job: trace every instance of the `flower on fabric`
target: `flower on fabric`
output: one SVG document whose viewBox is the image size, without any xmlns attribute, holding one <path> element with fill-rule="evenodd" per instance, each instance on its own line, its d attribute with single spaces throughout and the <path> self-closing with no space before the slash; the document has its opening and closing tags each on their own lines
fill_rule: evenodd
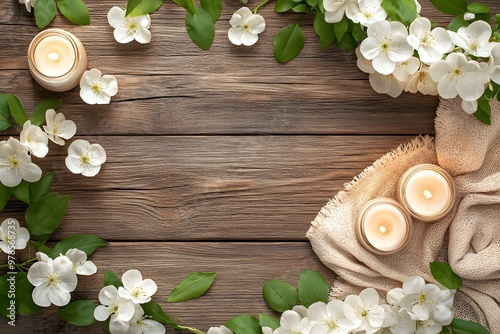
<svg viewBox="0 0 500 334">
<path fill-rule="evenodd" d="M 487 22 L 480 20 L 472 23 L 467 27 L 460 27 L 457 32 L 449 31 L 448 32 L 454 44 L 463 49 L 466 54 L 470 54 L 479 57 L 489 57 L 491 49 L 498 43 L 490 43 L 489 40 L 492 34 L 492 28 Z"/>
<path fill-rule="evenodd" d="M 436 334 L 441 333 L 442 329 L 443 326 L 439 324 L 432 320 L 425 320 L 421 321 L 417 321 L 417 324 L 415 334 Z"/>
<path fill-rule="evenodd" d="M 97 69 L 92 69 L 85 72 L 82 77 L 80 81 L 80 96 L 85 103 L 93 105 L 94 104 L 106 104 L 110 103 L 111 97 L 117 94 L 118 90 L 118 85 L 117 81 L 115 77 L 111 75 L 106 75 L 102 76 L 102 72 Z"/>
<path fill-rule="evenodd" d="M 444 54 L 450 52 L 453 47 L 453 43 L 446 29 L 438 27 L 431 31 L 431 23 L 429 19 L 423 17 L 419 17 L 412 22 L 409 29 L 409 35 L 407 38 L 408 43 L 416 50 L 417 50 L 421 61 L 427 64 L 441 60 Z"/>
<path fill-rule="evenodd" d="M 130 327 L 129 321 L 131 320 L 135 313 L 135 304 L 129 299 L 124 298 L 119 295 L 116 286 L 109 285 L 102 288 L 99 293 L 99 300 L 101 304 L 94 309 L 94 318 L 99 321 L 104 321 L 110 317 L 110 332 L 113 334 L 120 334 L 127 333 Z"/>
<path fill-rule="evenodd" d="M 130 326 L 126 334 L 164 334 L 166 331 L 165 327 L 160 323 L 154 320 L 147 318 L 144 314 L 144 310 L 139 305 L 135 305 L 135 312 L 133 316 L 130 321 Z"/>
<path fill-rule="evenodd" d="M 379 305 L 379 296 L 375 289 L 371 288 L 366 288 L 358 295 L 350 295 L 346 297 L 345 302 L 348 305 L 355 311 L 353 315 L 346 313 L 347 319 L 358 326 L 354 331 L 360 331 L 364 330 L 367 334 L 372 334 L 379 330 L 383 324 L 385 316 L 385 311 L 383 307 Z"/>
<path fill-rule="evenodd" d="M 32 265 L 29 270 L 27 276 L 30 283 L 35 286 L 32 295 L 34 303 L 43 307 L 47 307 L 53 304 L 57 306 L 64 306 L 68 304 L 71 298 L 70 293 L 77 287 L 77 277 L 74 271 L 72 262 L 65 256 L 60 256 L 53 260 L 48 257 L 47 262 L 37 262 Z"/>
<path fill-rule="evenodd" d="M 77 275 L 87 275 L 85 276 L 91 275 L 97 272 L 97 268 L 93 262 L 87 260 L 87 254 L 79 249 L 73 248 L 67 251 L 65 255 L 73 264 L 73 269 Z"/>
<path fill-rule="evenodd" d="M 311 330 L 315 323 L 308 318 L 307 317 L 303 317 L 298 313 L 292 310 L 287 310 L 281 315 L 280 322 L 280 327 L 275 330 L 273 334 L 310 334 Z"/>
<path fill-rule="evenodd" d="M 233 14 L 229 22 L 232 26 L 228 31 L 228 38 L 232 44 L 250 46 L 255 44 L 258 40 L 258 34 L 262 33 L 265 29 L 265 20 L 260 14 L 253 14 L 251 10 L 247 7 L 242 7 Z"/>
<path fill-rule="evenodd" d="M 308 318 L 316 322 L 315 323 L 312 329 L 312 333 L 337 334 L 346 334 L 359 326 L 359 324 L 355 324 L 348 320 L 345 314 L 350 314 L 352 319 L 354 316 L 354 311 L 350 306 L 339 300 L 333 300 L 326 304 L 323 302 L 316 302 L 309 307 L 307 313 Z"/>
<path fill-rule="evenodd" d="M 208 330 L 207 334 L 233 334 L 233 332 L 229 329 L 223 325 L 219 327 L 212 327 Z"/>
<path fill-rule="evenodd" d="M 341 21 L 346 11 L 347 6 L 351 3 L 353 3 L 358 0 L 324 0 L 323 4 L 325 9 L 325 21 L 329 23 L 336 23 Z"/>
<path fill-rule="evenodd" d="M 20 227 L 19 222 L 13 218 L 9 218 L 4 220 L 0 226 L 0 249 L 5 253 L 10 253 L 12 249 L 20 250 L 25 248 L 30 238 L 29 232 L 25 227 Z"/>
<path fill-rule="evenodd" d="M 447 56 L 446 60 L 441 60 L 432 64 L 429 69 L 430 77 L 438 83 L 437 88 L 440 96 L 448 99 L 456 97 L 458 95 L 463 99 L 469 101 L 477 100 L 484 92 L 484 85 L 489 81 L 484 75 L 478 62 L 467 59 L 465 55 L 458 53 L 452 53 Z"/>
<path fill-rule="evenodd" d="M 47 133 L 43 132 L 39 126 L 32 125 L 30 119 L 24 123 L 23 128 L 20 134 L 20 140 L 21 144 L 28 148 L 29 151 L 35 156 L 39 158 L 43 158 L 47 155 L 48 151 L 48 138 Z"/>
<path fill-rule="evenodd" d="M 414 73 L 408 78 L 406 82 L 405 91 L 413 93 L 419 92 L 425 95 L 438 95 L 437 84 L 431 77 L 429 71 L 429 66 L 423 64 L 418 71 Z"/>
<path fill-rule="evenodd" d="M 461 106 L 464 111 L 469 114 L 473 114 L 477 111 L 478 107 L 478 103 L 477 100 L 470 101 L 462 100 Z"/>
<path fill-rule="evenodd" d="M 489 66 L 489 71 L 491 79 L 492 80 L 496 83 L 500 84 L 500 44 L 496 44 L 492 49 L 490 53 Z"/>
<path fill-rule="evenodd" d="M 37 165 L 31 162 L 31 158 L 26 147 L 21 144 L 17 139 L 9 138 L 6 143 L 0 146 L 0 181 L 4 186 L 11 187 L 17 186 L 23 179 L 29 182 L 37 182 L 41 177 L 42 171 Z"/>
<path fill-rule="evenodd" d="M 27 11 L 31 13 L 31 8 L 34 8 L 36 4 L 36 0 L 19 0 L 20 5 L 21 4 L 25 4 Z"/>
<path fill-rule="evenodd" d="M 350 19 L 355 23 L 359 23 L 364 26 L 368 27 L 372 24 L 377 22 L 384 21 L 387 17 L 387 12 L 383 9 L 381 0 L 360 0 L 358 1 L 349 3 L 346 8 L 346 16 Z"/>
<path fill-rule="evenodd" d="M 385 311 L 386 316 L 384 320 L 383 326 L 389 329 L 391 333 L 406 334 L 411 334 L 415 333 L 416 329 L 416 321 L 411 318 L 407 310 L 401 308 L 401 299 L 405 296 L 405 292 L 400 288 L 390 290 L 387 294 L 386 299 L 389 304 L 382 305 Z"/>
<path fill-rule="evenodd" d="M 143 280 L 140 271 L 133 269 L 134 270 L 129 270 L 122 275 L 123 287 L 118 288 L 118 292 L 121 297 L 126 298 L 132 300 L 136 304 L 140 304 L 149 302 L 151 300 L 151 296 L 157 291 L 157 286 L 155 282 L 151 279 L 147 279 Z"/>
<path fill-rule="evenodd" d="M 107 15 L 108 22 L 114 29 L 114 37 L 117 42 L 122 43 L 128 43 L 134 40 L 140 43 L 145 44 L 151 42 L 151 33 L 149 29 L 151 25 L 151 20 L 149 14 L 131 17 L 125 17 L 126 11 L 118 7 L 114 6 L 110 10 Z"/>
<path fill-rule="evenodd" d="M 48 124 L 43 126 L 44 130 L 48 135 L 48 139 L 61 146 L 65 144 L 64 139 L 70 139 L 75 135 L 76 131 L 76 124 L 70 120 L 66 120 L 65 116 L 61 113 L 56 113 L 55 109 L 48 109 L 46 112 L 46 123 Z"/>
<path fill-rule="evenodd" d="M 85 176 L 92 177 L 98 174 L 101 168 L 101 166 L 106 160 L 106 153 L 103 147 L 98 144 L 91 144 L 85 140 L 76 140 L 68 147 L 68 155 L 65 160 L 65 164 L 70 171 L 75 174 L 81 174 Z"/>
<path fill-rule="evenodd" d="M 386 75 L 391 74 L 395 69 L 397 64 L 405 61 L 412 56 L 413 48 L 408 44 L 407 39 L 408 34 L 406 28 L 401 22 L 395 21 L 389 22 L 386 20 L 374 23 L 368 27 L 367 31 L 368 37 L 361 43 L 360 50 L 362 55 L 368 60 L 372 60 L 372 64 L 375 70 L 380 73 Z"/>
</svg>

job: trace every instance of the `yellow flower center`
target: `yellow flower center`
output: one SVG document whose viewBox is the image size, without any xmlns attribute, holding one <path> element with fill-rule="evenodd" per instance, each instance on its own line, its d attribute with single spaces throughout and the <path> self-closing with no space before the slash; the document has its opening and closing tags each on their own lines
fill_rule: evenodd
<svg viewBox="0 0 500 334">
<path fill-rule="evenodd" d="M 55 285 L 59 282 L 57 281 L 58 279 L 58 275 L 56 274 L 49 274 L 47 277 L 47 286 L 50 286 Z"/>
<path fill-rule="evenodd" d="M 99 83 L 100 82 L 94 82 L 91 87 L 92 90 L 95 94 L 99 94 L 100 93 L 102 89 Z"/>
<path fill-rule="evenodd" d="M 361 317 L 364 318 L 366 318 L 367 317 L 369 313 L 368 310 L 364 309 L 363 309 L 361 313 Z"/>
<path fill-rule="evenodd" d="M 435 45 L 435 41 L 434 37 L 430 34 L 428 34 L 421 38 L 421 43 L 428 46 L 431 45 Z"/>
<path fill-rule="evenodd" d="M 326 319 L 325 321 L 325 325 L 330 329 L 334 329 L 338 327 L 334 320 L 332 319 Z"/>
<path fill-rule="evenodd" d="M 14 153 L 14 154 L 8 157 L 8 161 L 9 165 L 8 169 L 11 170 L 13 169 L 16 170 L 16 174 L 20 164 L 20 162 L 18 158 L 16 153 Z"/>
</svg>

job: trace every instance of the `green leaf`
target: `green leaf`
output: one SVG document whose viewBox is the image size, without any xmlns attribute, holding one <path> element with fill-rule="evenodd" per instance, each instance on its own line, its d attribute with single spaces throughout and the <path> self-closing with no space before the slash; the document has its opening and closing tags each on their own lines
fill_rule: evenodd
<svg viewBox="0 0 500 334">
<path fill-rule="evenodd" d="M 5 118 L 4 116 L 0 115 L 0 131 L 6 130 L 7 129 L 13 126 L 9 119 Z"/>
<path fill-rule="evenodd" d="M 358 42 L 360 42 L 367 38 L 367 33 L 365 32 L 360 24 L 357 24 L 353 26 L 352 31 L 352 35 L 354 39 Z"/>
<path fill-rule="evenodd" d="M 189 35 L 193 42 L 203 49 L 208 50 L 211 46 L 213 42 L 215 35 L 215 26 L 212 20 L 211 16 L 207 11 L 197 6 L 194 16 L 187 12 L 186 19 L 186 28 Z"/>
<path fill-rule="evenodd" d="M 84 252 L 88 255 L 90 255 L 100 248 L 108 244 L 108 242 L 100 238 L 91 235 L 85 234 L 79 234 L 66 238 L 62 240 L 54 247 L 53 252 L 58 255 L 61 254 L 65 254 L 69 249 L 76 248 Z"/>
<path fill-rule="evenodd" d="M 297 4 L 292 0 L 277 0 L 276 4 L 275 5 L 274 10 L 276 13 L 285 12 L 293 8 Z"/>
<path fill-rule="evenodd" d="M 343 51 L 350 51 L 356 48 L 356 42 L 354 38 L 351 34 L 347 33 L 343 36 L 343 37 L 341 41 L 335 41 L 336 45 Z"/>
<path fill-rule="evenodd" d="M 48 109 L 52 109 L 57 110 L 60 106 L 62 102 L 62 99 L 58 99 L 53 98 L 49 99 L 46 99 L 37 104 L 32 115 L 30 119 L 32 124 L 35 125 L 39 126 L 45 123 L 45 116 L 46 112 Z"/>
<path fill-rule="evenodd" d="M 123 286 L 123 284 L 119 276 L 114 272 L 110 270 L 109 270 L 105 272 L 104 277 L 104 286 L 112 285 L 116 287 L 117 288 Z"/>
<path fill-rule="evenodd" d="M 328 301 L 329 291 L 329 287 L 326 281 L 321 274 L 313 270 L 306 270 L 300 274 L 298 285 L 298 296 L 302 305 L 303 305 L 307 308 L 311 305 L 316 302 L 321 301 L 326 303 Z"/>
<path fill-rule="evenodd" d="M 7 97 L 9 107 L 11 115 L 16 121 L 16 122 L 22 126 L 27 120 L 27 118 L 25 110 L 17 96 L 16 96 L 12 94 L 8 94 Z"/>
<path fill-rule="evenodd" d="M 444 326 L 446 327 L 442 327 L 442 329 L 441 334 L 450 334 L 448 327 Z"/>
<path fill-rule="evenodd" d="M 318 11 L 315 16 L 314 23 L 314 29 L 319 38 L 320 49 L 324 49 L 328 47 L 328 46 L 332 44 L 335 38 L 335 32 L 334 25 L 325 21 L 325 17 L 322 12 Z"/>
<path fill-rule="evenodd" d="M 347 31 L 349 27 L 349 25 L 346 16 L 344 16 L 341 21 L 337 22 L 338 23 L 333 24 L 335 32 L 335 36 L 339 42 L 343 37 Z"/>
<path fill-rule="evenodd" d="M 297 13 L 308 13 L 308 6 L 305 4 L 300 4 L 292 8 L 293 11 Z"/>
<path fill-rule="evenodd" d="M 260 313 L 259 316 L 259 323 L 261 326 L 262 327 L 270 327 L 273 331 L 279 327 L 280 327 L 280 322 L 276 319 L 275 318 L 263 313 Z"/>
<path fill-rule="evenodd" d="M 475 14 L 475 17 L 473 21 L 477 21 L 481 20 L 487 22 L 489 22 L 491 20 L 491 16 L 489 14 L 485 13 L 477 13 L 479 14 Z"/>
<path fill-rule="evenodd" d="M 31 240 L 30 242 L 37 250 L 38 251 L 44 253 L 50 257 L 53 258 L 58 257 L 56 256 L 52 257 L 52 249 L 51 249 L 45 245 L 39 242 Z M 59 255 L 58 253 L 57 255 Z"/>
<path fill-rule="evenodd" d="M 34 14 L 38 28 L 41 29 L 45 28 L 55 17 L 57 13 L 57 9 L 55 0 L 38 0 L 34 8 Z"/>
<path fill-rule="evenodd" d="M 446 14 L 453 15 L 460 15 L 466 13 L 467 9 L 467 0 L 431 0 L 431 2 L 437 9 Z"/>
<path fill-rule="evenodd" d="M 298 24 L 299 23 L 294 23 L 296 24 L 291 24 L 282 29 L 276 36 L 274 40 L 274 55 L 277 61 L 281 63 L 285 63 L 292 60 L 299 55 L 304 46 L 305 39 L 304 34 Z"/>
<path fill-rule="evenodd" d="M 0 304 L 7 302 L 7 306 L 11 304 L 11 301 L 15 301 L 16 311 L 17 314 L 25 315 L 34 314 L 40 311 L 42 307 L 36 305 L 32 299 L 33 285 L 28 281 L 26 272 L 16 272 L 13 274 L 7 274 L 1 277 L 0 278 L 0 295 L 4 296 Z M 11 282 L 15 282 L 15 294 L 9 294 L 11 288 Z M 3 305 L 0 305 L 2 309 L 0 313 L 5 316 Z"/>
<path fill-rule="evenodd" d="M 190 15 L 194 16 L 196 12 L 196 7 L 193 0 L 171 0 L 179 6 L 184 8 Z"/>
<path fill-rule="evenodd" d="M 224 325 L 236 334 L 262 334 L 262 329 L 257 318 L 247 315 L 241 315 L 228 320 Z"/>
<path fill-rule="evenodd" d="M 128 0 L 126 11 L 126 16 L 129 17 L 144 15 L 152 13 L 156 11 L 160 8 L 163 3 L 163 0 Z"/>
<path fill-rule="evenodd" d="M 467 12 L 474 13 L 474 14 L 487 13 L 489 12 L 489 7 L 483 4 L 479 3 L 472 3 L 467 6 Z"/>
<path fill-rule="evenodd" d="M 491 125 L 491 116 L 492 112 L 491 107 L 489 100 L 485 97 L 486 93 L 478 99 L 478 108 L 474 115 L 477 119 L 485 124 L 490 125 Z"/>
<path fill-rule="evenodd" d="M 10 117 L 10 111 L 8 103 L 8 94 L 2 93 L 0 93 L 0 116 L 7 119 Z"/>
<path fill-rule="evenodd" d="M 2 184 L 0 182 L 0 211 L 3 210 L 6 204 L 10 198 L 11 194 L 10 189 L 6 187 Z"/>
<path fill-rule="evenodd" d="M 318 1 L 320 0 L 306 0 L 306 2 L 310 7 L 314 7 L 318 5 Z"/>
<path fill-rule="evenodd" d="M 58 0 L 57 6 L 62 15 L 68 19 L 71 23 L 78 25 L 90 25 L 90 17 L 88 9 L 85 3 L 81 0 Z"/>
<path fill-rule="evenodd" d="M 43 197 L 49 193 L 53 178 L 54 173 L 50 172 L 42 176 L 39 181 L 32 183 L 29 184 L 29 198 L 30 202 L 34 202 L 41 199 Z"/>
<path fill-rule="evenodd" d="M 467 321 L 455 318 L 451 323 L 451 327 L 453 334 L 490 334 L 490 332 L 485 328 L 481 325 L 477 323 L 469 321 Z"/>
<path fill-rule="evenodd" d="M 69 198 L 68 196 L 59 197 L 56 193 L 52 193 L 45 196 L 41 199 L 30 204 L 25 213 L 25 218 L 28 230 L 32 236 L 39 236 L 38 240 L 42 242 L 46 241 L 57 228 L 61 222 L 66 212 L 68 206 Z"/>
<path fill-rule="evenodd" d="M 146 315 L 150 316 L 152 319 L 161 323 L 166 324 L 178 330 L 182 330 L 184 329 L 180 326 L 166 314 L 164 312 L 159 304 L 155 302 L 151 301 L 149 302 L 141 305 Z"/>
<path fill-rule="evenodd" d="M 404 25 L 408 26 L 416 19 L 418 15 L 416 5 L 414 0 L 382 0 L 382 6 L 385 10 L 390 18 L 394 21 L 401 21 Z"/>
<path fill-rule="evenodd" d="M 470 24 L 465 20 L 463 15 L 460 15 L 456 17 L 448 24 L 447 29 L 452 31 L 457 32 L 459 28 L 468 26 Z"/>
<path fill-rule="evenodd" d="M 172 292 L 167 299 L 167 302 L 181 302 L 197 298 L 204 294 L 211 286 L 217 274 L 214 272 L 200 272 L 196 273 L 192 273 L 178 284 Z"/>
<path fill-rule="evenodd" d="M 9 188 L 11 194 L 21 201 L 25 203 L 30 204 L 29 185 L 28 181 L 23 180 L 15 187 Z"/>
<path fill-rule="evenodd" d="M 438 262 L 430 262 L 430 268 L 432 275 L 440 284 L 449 289 L 460 289 L 462 286 L 462 279 L 457 275 L 453 271 L 448 263 Z"/>
<path fill-rule="evenodd" d="M 58 312 L 61 317 L 67 322 L 74 325 L 79 326 L 87 326 L 92 325 L 96 321 L 94 317 L 94 311 L 97 305 L 91 301 L 87 300 L 77 300 L 70 303 L 63 307 L 59 308 Z"/>
<path fill-rule="evenodd" d="M 200 0 L 200 4 L 203 9 L 209 13 L 212 18 L 213 23 L 217 22 L 217 21 L 221 14 L 222 10 L 222 0 Z"/>
<path fill-rule="evenodd" d="M 287 283 L 277 279 L 271 279 L 266 282 L 263 287 L 263 296 L 267 304 L 274 310 L 281 312 L 292 309 L 298 302 L 298 298 L 296 289 L 291 285 Z"/>
</svg>

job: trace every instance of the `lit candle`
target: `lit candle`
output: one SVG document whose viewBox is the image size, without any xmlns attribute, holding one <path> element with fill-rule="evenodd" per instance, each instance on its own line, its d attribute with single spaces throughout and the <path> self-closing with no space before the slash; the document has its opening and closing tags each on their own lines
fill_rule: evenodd
<svg viewBox="0 0 500 334">
<path fill-rule="evenodd" d="M 428 164 L 421 164 L 408 169 L 400 178 L 398 186 L 398 199 L 403 206 L 409 211 L 412 216 L 420 220 L 430 222 L 444 217 L 451 209 L 455 200 L 455 186 L 452 177 L 444 170 L 436 165 Z"/>
<path fill-rule="evenodd" d="M 66 31 L 59 29 L 49 29 L 39 33 L 32 41 L 28 50 L 28 60 L 30 71 L 35 80 L 44 88 L 54 91 L 64 91 L 69 90 L 78 85 L 81 77 L 87 68 L 87 59 L 86 52 L 80 40 L 72 34 Z"/>
<path fill-rule="evenodd" d="M 404 248 L 409 239 L 411 231 L 411 217 L 407 211 L 397 202 L 391 199 L 385 198 L 376 198 L 366 203 L 359 209 L 356 227 L 356 232 L 359 242 L 367 249 L 374 253 L 382 255 L 392 254 L 399 251 Z"/>
</svg>

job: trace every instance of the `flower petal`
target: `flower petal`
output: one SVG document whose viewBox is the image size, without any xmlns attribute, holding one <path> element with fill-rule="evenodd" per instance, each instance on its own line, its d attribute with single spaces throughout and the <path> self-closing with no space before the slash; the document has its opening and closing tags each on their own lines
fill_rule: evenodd
<svg viewBox="0 0 500 334">
<path fill-rule="evenodd" d="M 108 23 L 109 23 L 111 27 L 116 28 L 122 27 L 125 21 L 125 10 L 122 9 L 116 6 L 113 6 L 109 11 L 107 15 Z"/>
<path fill-rule="evenodd" d="M 51 305 L 51 302 L 48 295 L 48 289 L 46 285 L 41 285 L 35 287 L 32 293 L 32 298 L 35 304 L 42 307 L 47 307 Z"/>
</svg>

